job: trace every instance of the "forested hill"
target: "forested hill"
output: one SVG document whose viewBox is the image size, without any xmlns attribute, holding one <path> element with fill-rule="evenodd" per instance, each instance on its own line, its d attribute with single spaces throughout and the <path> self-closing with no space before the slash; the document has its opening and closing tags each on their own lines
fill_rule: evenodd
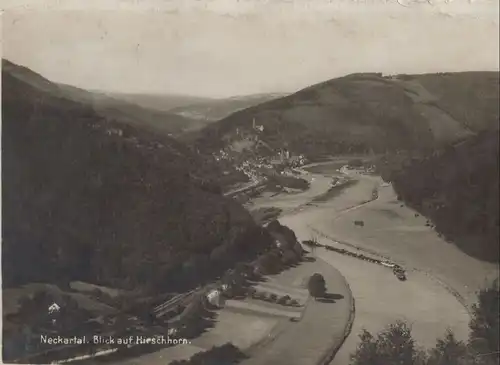
<svg viewBox="0 0 500 365">
<path fill-rule="evenodd" d="M 110 286 L 134 288 L 150 285 L 168 286 L 175 280 L 182 281 L 178 268 L 193 258 L 208 257 L 215 247 L 246 244 L 238 238 L 256 226 L 243 207 L 220 195 L 217 186 L 204 180 L 204 175 L 215 174 L 214 168 L 177 141 L 146 132 L 136 127 L 107 120 L 87 104 L 74 102 L 50 92 L 51 83 L 42 79 L 48 90 L 33 86 L 33 82 L 40 82 L 39 75 L 26 73 L 23 80 L 3 68 L 2 73 L 2 231 L 3 285 L 9 287 L 32 281 L 61 282 L 66 283 L 70 280 L 82 280 Z"/>
<path fill-rule="evenodd" d="M 188 136 L 202 149 L 211 151 L 236 144 L 246 132 L 252 132 L 252 122 L 265 128 L 258 138 L 274 149 L 286 147 L 292 152 L 304 154 L 311 159 L 324 155 L 376 152 L 381 153 L 415 149 L 432 150 L 444 144 L 465 138 L 483 130 L 498 128 L 498 100 L 499 72 L 464 72 L 439 74 L 384 76 L 380 74 L 354 74 L 313 85 L 294 94 L 258 105 L 235 113 L 224 119 Z"/>
<path fill-rule="evenodd" d="M 98 115 L 107 119 L 140 127 L 156 133 L 168 135 L 175 135 L 186 130 L 195 129 L 204 125 L 196 120 L 165 111 L 141 106 L 135 103 L 110 96 L 102 92 L 90 91 L 69 85 L 55 83 L 48 80 L 42 76 L 25 67 L 13 63 L 4 59 L 2 62 L 2 69 L 13 77 L 45 93 L 49 93 L 54 96 L 76 102 L 85 104 L 92 107 Z"/>
<path fill-rule="evenodd" d="M 380 165 L 384 179 L 392 181 L 395 190 L 401 199 L 418 210 L 431 219 L 437 230 L 466 253 L 483 260 L 499 261 L 499 133 L 486 131 L 457 144 L 436 151 L 431 155 L 415 157 L 399 156 L 400 161 L 396 161 L 395 157 L 390 157 Z"/>
</svg>

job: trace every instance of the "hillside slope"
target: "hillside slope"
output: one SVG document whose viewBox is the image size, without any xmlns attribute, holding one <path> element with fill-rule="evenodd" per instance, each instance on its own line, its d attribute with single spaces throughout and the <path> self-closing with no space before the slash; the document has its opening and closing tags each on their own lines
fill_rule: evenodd
<svg viewBox="0 0 500 365">
<path fill-rule="evenodd" d="M 186 137 L 187 140 L 194 141 L 200 149 L 211 151 L 230 146 L 247 137 L 245 133 L 252 133 L 252 122 L 264 126 L 264 131 L 258 135 L 260 139 L 275 149 L 286 147 L 293 152 L 303 154 L 312 159 L 324 155 L 347 153 L 381 153 L 412 149 L 430 150 L 442 144 L 462 139 L 484 129 L 498 129 L 498 100 L 499 78 L 497 72 L 468 72 L 464 73 L 421 75 L 407 75 L 384 77 L 380 74 L 353 74 L 309 87 L 289 96 L 271 101 L 237 112 L 222 120 Z"/>
<path fill-rule="evenodd" d="M 53 94 L 54 96 L 85 104 L 91 105 L 98 114 L 107 119 L 111 119 L 121 123 L 127 123 L 132 125 L 136 125 L 142 128 L 147 128 L 151 131 L 174 135 L 186 130 L 202 126 L 198 121 L 180 116 L 176 114 L 144 107 L 126 101 L 111 97 L 103 93 L 97 92 L 92 92 L 68 85 L 62 84 L 57 84 L 45 79 L 41 76 L 24 67 L 12 63 L 6 60 L 2 60 L 2 68 L 12 76 L 24 82 L 41 91 Z"/>
<path fill-rule="evenodd" d="M 167 112 L 175 108 L 181 108 L 190 105 L 201 103 L 209 102 L 213 100 L 208 98 L 185 95 L 145 93 L 129 93 L 103 92 L 106 94 L 115 99 L 124 100 L 140 106 L 144 108 L 152 109 Z"/>
<path fill-rule="evenodd" d="M 499 255 L 499 138 L 498 134 L 486 131 L 455 145 L 436 151 L 431 155 L 415 156 L 411 158 L 399 156 L 399 162 L 393 157 L 388 158 L 380 166 L 383 178 L 391 181 L 399 198 L 429 218 L 439 232 L 469 255 L 488 261 L 499 261 Z"/>
<path fill-rule="evenodd" d="M 258 228 L 243 207 L 217 193 L 217 187 L 211 183 L 209 177 L 217 173 L 215 168 L 175 140 L 103 118 L 88 105 L 71 101 L 51 91 L 58 86 L 25 69 L 22 80 L 7 67 L 2 69 L 2 229 L 3 287 L 11 287 L 32 281 L 68 284 L 72 279 L 125 288 L 152 288 L 159 290 L 190 284 L 182 275 L 192 275 L 188 266 L 179 272 L 184 263 L 196 256 L 207 257 L 215 247 L 247 244 L 242 235 Z M 252 251 L 240 247 L 239 252 Z"/>
<path fill-rule="evenodd" d="M 257 94 L 253 95 L 234 97 L 223 99 L 217 99 L 205 101 L 202 101 L 170 109 L 169 112 L 184 116 L 188 118 L 210 122 L 216 121 L 224 118 L 235 112 L 285 96 L 285 94 Z"/>
</svg>

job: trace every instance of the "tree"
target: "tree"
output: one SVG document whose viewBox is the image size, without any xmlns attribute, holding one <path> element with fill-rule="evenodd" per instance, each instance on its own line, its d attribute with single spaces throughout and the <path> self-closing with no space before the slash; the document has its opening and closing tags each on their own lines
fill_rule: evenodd
<svg viewBox="0 0 500 365">
<path fill-rule="evenodd" d="M 382 365 L 378 357 L 377 350 L 377 342 L 371 333 L 364 329 L 363 329 L 361 334 L 359 335 L 360 341 L 355 352 L 350 356 L 350 365 Z"/>
<path fill-rule="evenodd" d="M 279 255 L 278 256 L 276 252 L 270 252 L 263 255 L 259 258 L 257 264 L 258 262 L 259 267 L 263 274 L 271 274 L 276 273 L 280 271 L 282 267 L 281 261 Z"/>
<path fill-rule="evenodd" d="M 377 342 L 377 347 L 378 353 L 383 364 L 416 364 L 416 360 L 418 356 L 418 353 L 416 349 L 415 343 L 411 335 L 411 328 L 405 323 L 401 321 L 398 321 L 394 324 L 392 324 L 378 335 Z"/>
<path fill-rule="evenodd" d="M 249 275 L 252 271 L 252 269 L 251 265 L 245 263 L 239 262 L 235 265 L 234 269 L 235 273 L 245 276 Z"/>
<path fill-rule="evenodd" d="M 33 297 L 33 301 L 34 305 L 39 306 L 45 306 L 50 304 L 51 298 L 49 294 L 45 291 L 41 290 L 35 293 Z"/>
<path fill-rule="evenodd" d="M 429 353 L 429 358 L 427 361 L 427 365 L 465 365 L 470 364 L 470 358 L 469 358 L 466 344 L 457 340 L 452 332 L 448 330 L 443 339 L 438 339 L 435 348 L 431 349 Z"/>
<path fill-rule="evenodd" d="M 211 259 L 213 265 L 220 265 L 224 267 L 226 267 L 226 266 L 230 260 L 230 258 L 231 248 L 229 244 L 225 243 L 220 245 L 213 249 L 211 253 L 210 254 L 210 261 Z"/>
<path fill-rule="evenodd" d="M 299 257 L 299 259 L 304 255 L 305 251 L 300 243 L 298 241 L 294 244 L 293 249 L 295 252 Z"/>
<path fill-rule="evenodd" d="M 319 297 L 324 296 L 326 292 L 326 287 L 324 278 L 321 274 L 317 273 L 314 273 L 310 278 L 308 284 L 308 288 L 310 295 L 314 297 L 315 299 Z"/>
<path fill-rule="evenodd" d="M 284 295 L 286 296 L 282 296 L 277 300 L 277 304 L 283 305 L 287 305 L 291 299 L 289 295 Z"/>
<path fill-rule="evenodd" d="M 266 227 L 269 232 L 281 232 L 282 228 L 282 226 L 278 220 L 275 219 L 268 223 Z"/>
<path fill-rule="evenodd" d="M 208 269 L 210 266 L 210 260 L 208 255 L 198 254 L 193 254 L 188 260 L 184 262 L 183 267 L 185 274 L 187 274 L 187 278 L 193 283 L 198 283 L 203 282 L 206 278 Z"/>
<path fill-rule="evenodd" d="M 222 278 L 221 283 L 229 286 L 229 292 L 225 294 L 228 296 L 233 296 L 240 295 L 245 293 L 248 286 L 248 282 L 246 278 L 241 274 L 233 271 L 233 272 L 225 274 Z"/>
<path fill-rule="evenodd" d="M 499 321 L 500 296 L 498 282 L 498 278 L 488 287 L 482 290 L 478 294 L 478 303 L 473 306 L 473 314 L 472 319 L 469 325 L 470 329 L 469 345 L 471 349 L 476 355 L 480 355 L 484 362 L 490 361 L 494 364 L 498 364 L 500 359 L 499 330 L 500 330 Z"/>
<path fill-rule="evenodd" d="M 356 351 L 351 356 L 350 365 L 421 365 L 425 364 L 425 355 L 416 348 L 415 343 L 411 335 L 411 329 L 403 322 L 399 321 L 390 325 L 378 334 L 376 339 L 372 334 L 364 329 L 360 336 L 361 342 L 358 346 Z"/>
<path fill-rule="evenodd" d="M 299 260 L 299 258 L 295 252 L 296 251 L 294 251 L 290 249 L 286 249 L 283 254 L 282 256 L 282 260 L 283 264 L 288 265 L 292 265 L 296 264 Z"/>
</svg>

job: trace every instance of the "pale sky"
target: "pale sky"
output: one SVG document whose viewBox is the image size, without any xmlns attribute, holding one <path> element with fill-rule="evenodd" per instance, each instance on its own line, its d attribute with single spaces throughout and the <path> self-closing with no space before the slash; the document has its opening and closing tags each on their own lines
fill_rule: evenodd
<svg viewBox="0 0 500 365">
<path fill-rule="evenodd" d="M 355 72 L 420 73 L 442 71 L 499 70 L 499 0 L 428 0 L 390 0 L 155 0 L 43 1 L 44 5 L 19 6 L 29 1 L 3 0 L 2 35 L 3 57 L 30 68 L 51 80 L 90 89 L 126 92 L 164 93 L 219 97 L 267 92 L 292 92 L 312 84 Z"/>
</svg>

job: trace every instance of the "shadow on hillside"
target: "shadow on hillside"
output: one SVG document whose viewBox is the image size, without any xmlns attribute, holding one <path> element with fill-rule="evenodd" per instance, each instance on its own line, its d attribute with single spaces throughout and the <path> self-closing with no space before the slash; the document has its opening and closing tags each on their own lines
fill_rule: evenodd
<svg viewBox="0 0 500 365">
<path fill-rule="evenodd" d="M 428 225 L 446 242 L 454 245 L 465 254 L 479 260 L 491 263 L 499 263 L 500 247 L 498 244 L 498 230 L 491 232 L 468 232 L 463 228 L 460 232 L 460 227 L 457 227 L 456 223 L 451 220 L 447 220 L 443 218 L 437 222 L 432 220 L 422 207 L 411 203 L 406 203 L 408 207 L 413 209 L 418 212 L 417 214 L 427 217 Z"/>
<path fill-rule="evenodd" d="M 445 239 L 449 243 L 453 244 L 464 253 L 469 256 L 479 260 L 491 263 L 498 263 L 500 252 L 497 238 L 485 238 L 478 234 L 467 234 L 449 233 L 439 232 L 438 227 L 436 227 L 436 231 L 441 234 L 441 237 Z"/>
<path fill-rule="evenodd" d="M 344 298 L 344 296 L 340 294 L 332 293 L 327 293 L 322 297 L 320 297 L 316 299 L 316 301 L 324 303 L 336 303 L 336 301 Z"/>
</svg>

